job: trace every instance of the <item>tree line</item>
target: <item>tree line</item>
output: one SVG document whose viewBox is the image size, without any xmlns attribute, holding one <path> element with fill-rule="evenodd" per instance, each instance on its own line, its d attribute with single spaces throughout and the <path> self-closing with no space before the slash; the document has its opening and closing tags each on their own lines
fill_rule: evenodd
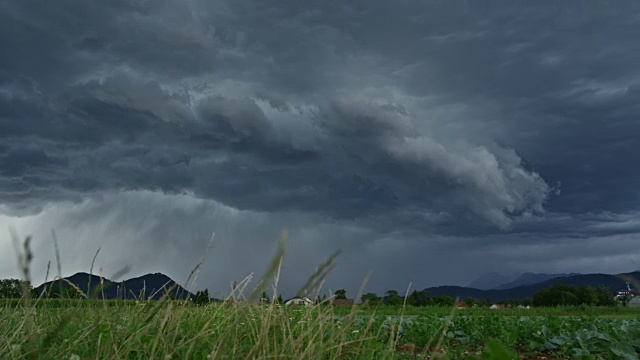
<svg viewBox="0 0 640 360">
<path fill-rule="evenodd" d="M 619 304 L 625 305 L 629 298 L 623 298 L 619 301 L 614 300 L 611 289 L 603 285 L 594 287 L 587 285 L 578 287 L 569 285 L 558 284 L 536 292 L 531 299 L 515 299 L 497 302 L 501 304 L 516 306 L 521 305 L 531 305 L 539 307 L 568 306 L 615 306 Z M 387 290 L 382 297 L 372 292 L 362 295 L 361 302 L 373 305 L 382 305 L 399 306 L 405 304 L 411 306 L 455 306 L 455 298 L 445 295 L 431 296 L 425 291 L 414 291 L 406 297 L 402 296 L 395 290 Z M 84 297 L 74 286 L 62 286 L 57 282 L 49 286 L 41 295 L 30 283 L 15 279 L 0 279 L 0 299 L 10 299 L 23 298 L 23 291 L 28 291 L 31 297 L 58 298 L 79 299 Z M 195 304 L 202 305 L 211 302 L 209 290 L 205 289 L 196 293 L 193 299 Z M 468 297 L 464 299 L 466 306 L 472 307 L 476 306 L 480 307 L 489 306 L 493 303 L 485 299 L 479 299 Z M 343 289 L 338 289 L 333 296 L 337 299 L 347 299 L 347 292 Z M 267 293 L 263 292 L 260 299 L 260 303 L 272 303 Z M 272 302 L 282 304 L 285 303 L 280 295 Z M 325 303 L 327 299 L 326 295 L 321 298 L 315 299 L 317 303 Z"/>
<path fill-rule="evenodd" d="M 26 289 L 31 297 L 37 297 L 38 295 L 37 290 L 34 289 L 29 282 L 22 281 L 17 279 L 0 279 L 0 299 L 10 299 L 21 298 L 23 297 L 23 293 Z"/>
<path fill-rule="evenodd" d="M 581 305 L 590 306 L 613 306 L 618 305 L 618 301 L 614 299 L 611 291 L 608 287 L 601 285 L 594 288 L 588 285 L 578 287 L 567 285 L 558 284 L 549 288 L 541 290 L 535 293 L 532 300 L 534 306 L 548 307 L 553 306 L 577 306 Z M 620 303 L 624 306 L 626 302 L 624 298 Z"/>
<path fill-rule="evenodd" d="M 26 290 L 31 298 L 36 298 L 40 297 L 47 298 L 56 298 L 79 299 L 84 298 L 80 291 L 78 291 L 74 286 L 62 286 L 57 282 L 47 287 L 42 295 L 28 282 L 16 279 L 0 279 L 0 299 L 18 299 L 23 297 L 23 294 Z"/>
<path fill-rule="evenodd" d="M 379 296 L 375 293 L 370 292 L 363 295 L 361 299 L 363 303 L 367 303 L 371 305 L 378 305 L 382 304 L 392 306 L 397 306 L 405 304 L 412 306 L 445 306 L 449 307 L 455 305 L 455 299 L 452 297 L 447 295 L 431 296 L 425 291 L 418 291 L 414 290 L 411 294 L 405 297 L 399 295 L 399 292 L 391 289 L 386 291 L 383 296 Z"/>
</svg>

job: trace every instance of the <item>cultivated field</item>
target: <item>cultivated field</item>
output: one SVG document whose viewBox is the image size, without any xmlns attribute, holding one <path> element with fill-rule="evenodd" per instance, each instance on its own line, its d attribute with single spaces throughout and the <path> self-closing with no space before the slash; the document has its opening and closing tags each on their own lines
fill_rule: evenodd
<svg viewBox="0 0 640 360">
<path fill-rule="evenodd" d="M 218 304 L 198 306 L 178 301 L 151 302 L 78 300 L 55 300 L 51 299 L 24 306 L 16 301 L 7 301 L 0 305 L 0 359 L 301 359 L 349 359 L 470 358 L 500 359 L 527 358 L 637 359 L 640 352 L 640 309 L 618 308 L 489 309 L 405 308 L 357 306 L 353 308 L 311 307 L 285 307 L 272 305 Z"/>
<path fill-rule="evenodd" d="M 234 295 L 228 302 L 199 305 L 186 300 L 135 301 L 131 300 L 95 300 L 95 294 L 81 294 L 85 299 L 29 299 L 30 292 L 23 288 L 24 299 L 0 300 L 0 359 L 336 359 L 391 359 L 440 358 L 459 359 L 472 358 L 501 360 L 514 359 L 637 359 L 640 352 L 640 308 L 604 307 L 509 308 L 493 310 L 486 308 L 465 308 L 357 305 L 352 307 L 336 307 L 326 304 L 306 307 L 258 304 L 259 295 L 268 283 L 266 279 L 275 278 L 274 290 L 277 286 L 284 251 L 285 233 L 277 254 L 247 301 L 234 301 L 245 297 Z M 301 289 L 317 290 L 332 267 L 336 254 L 321 265 Z M 31 258 L 27 240 L 19 260 L 25 279 L 29 279 L 29 262 Z M 238 288 L 241 296 L 246 286 L 248 278 Z"/>
</svg>

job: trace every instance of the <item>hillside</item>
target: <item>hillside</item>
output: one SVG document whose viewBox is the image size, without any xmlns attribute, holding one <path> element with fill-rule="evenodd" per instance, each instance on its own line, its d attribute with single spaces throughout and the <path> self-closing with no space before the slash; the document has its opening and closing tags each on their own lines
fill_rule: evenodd
<svg viewBox="0 0 640 360">
<path fill-rule="evenodd" d="M 525 286 L 543 282 L 556 278 L 563 277 L 575 276 L 581 274 L 575 273 L 553 274 L 536 273 L 532 273 L 528 272 L 522 274 L 514 280 L 495 287 L 492 289 L 499 290 L 513 288 L 521 286 Z"/>
<path fill-rule="evenodd" d="M 109 299 L 149 299 L 158 300 L 170 289 L 175 285 L 171 297 L 178 299 L 192 298 L 193 294 L 188 291 L 167 276 L 161 273 L 149 274 L 119 282 L 115 282 L 105 278 L 101 280 L 99 276 L 89 274 L 81 272 L 66 278 L 65 279 L 74 284 L 86 294 L 94 294 L 95 297 Z M 49 281 L 37 287 L 36 290 L 40 293 L 53 285 L 54 281 Z M 66 281 L 56 280 L 57 285 L 64 289 L 70 286 Z"/>
<path fill-rule="evenodd" d="M 183 299 L 192 297 L 193 295 L 166 275 L 160 273 L 150 274 L 139 277 L 126 280 L 119 285 L 124 288 L 128 298 L 138 298 L 142 297 L 157 300 L 161 298 L 167 290 L 174 286 L 175 286 L 174 294 L 176 299 Z"/>
<path fill-rule="evenodd" d="M 612 291 L 626 288 L 624 277 L 630 277 L 640 280 L 640 271 L 637 272 L 613 275 L 607 274 L 585 274 L 554 278 L 538 283 L 530 285 L 520 286 L 514 288 L 495 290 L 485 290 L 456 286 L 445 286 L 433 287 L 424 289 L 429 295 L 433 296 L 446 295 L 463 298 L 470 297 L 485 299 L 492 301 L 501 301 L 509 299 L 520 299 L 531 298 L 538 291 L 552 286 L 558 284 L 562 284 L 576 286 L 588 285 L 592 286 L 603 285 L 609 287 Z"/>
<path fill-rule="evenodd" d="M 471 288 L 483 290 L 488 290 L 493 289 L 506 283 L 513 282 L 520 275 L 516 273 L 504 275 L 496 272 L 492 272 L 483 274 L 467 285 L 466 287 Z"/>
</svg>

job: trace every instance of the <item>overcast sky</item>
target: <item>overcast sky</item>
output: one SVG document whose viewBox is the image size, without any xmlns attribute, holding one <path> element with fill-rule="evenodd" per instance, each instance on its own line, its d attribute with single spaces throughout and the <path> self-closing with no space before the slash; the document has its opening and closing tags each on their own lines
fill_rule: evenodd
<svg viewBox="0 0 640 360">
<path fill-rule="evenodd" d="M 216 296 L 227 294 L 230 282 L 265 271 L 285 227 L 290 234 L 279 286 L 290 296 L 332 252 L 343 249 L 324 290 L 346 288 L 351 296 L 370 270 L 369 291 L 467 283 L 485 272 L 622 272 L 640 269 L 640 41 L 640 2 L 633 0 L 540 1 L 512 0 L 200 0 L 24 1 L 0 0 L 0 277 L 19 276 L 9 229 L 12 225 L 22 237 L 33 235 L 34 282 L 43 282 L 48 260 L 56 267 L 51 229 L 59 239 L 63 276 L 88 270 L 97 248 L 101 248 L 95 267 L 108 276 L 129 265 L 125 278 L 159 271 L 182 283 L 205 253 L 212 233 L 216 234 L 195 288 L 208 288 Z"/>
</svg>

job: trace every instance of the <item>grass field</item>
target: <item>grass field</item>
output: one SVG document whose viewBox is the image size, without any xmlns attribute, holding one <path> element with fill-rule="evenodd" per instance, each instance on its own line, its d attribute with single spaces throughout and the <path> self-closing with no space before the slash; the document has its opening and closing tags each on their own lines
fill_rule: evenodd
<svg viewBox="0 0 640 360">
<path fill-rule="evenodd" d="M 507 359 L 522 357 L 529 358 L 637 359 L 640 352 L 640 308 L 612 308 L 486 309 L 408 308 L 378 307 L 333 308 L 329 306 L 308 307 L 284 307 L 271 305 L 213 304 L 201 307 L 178 301 L 149 302 L 74 300 L 38 300 L 35 305 L 23 306 L 15 301 L 6 301 L 0 304 L 0 359 L 282 359 L 349 359 L 462 358 Z"/>
<path fill-rule="evenodd" d="M 277 254 L 256 288 L 248 297 L 251 301 L 216 303 L 198 306 L 186 301 L 148 301 L 92 300 L 95 294 L 84 294 L 85 300 L 46 299 L 0 300 L 0 359 L 340 359 L 392 359 L 441 358 L 458 359 L 473 358 L 498 360 L 517 359 L 637 359 L 640 352 L 640 308 L 610 308 L 576 307 L 508 309 L 424 307 L 356 306 L 343 308 L 326 305 L 303 307 L 288 307 L 277 305 L 258 305 L 256 296 L 263 290 L 267 279 L 274 277 L 277 286 L 284 245 L 283 240 Z M 333 255 L 309 279 L 302 289 L 318 289 L 332 267 Z M 29 279 L 29 261 L 31 257 L 26 240 L 24 255 L 19 258 L 25 279 Z"/>
</svg>

